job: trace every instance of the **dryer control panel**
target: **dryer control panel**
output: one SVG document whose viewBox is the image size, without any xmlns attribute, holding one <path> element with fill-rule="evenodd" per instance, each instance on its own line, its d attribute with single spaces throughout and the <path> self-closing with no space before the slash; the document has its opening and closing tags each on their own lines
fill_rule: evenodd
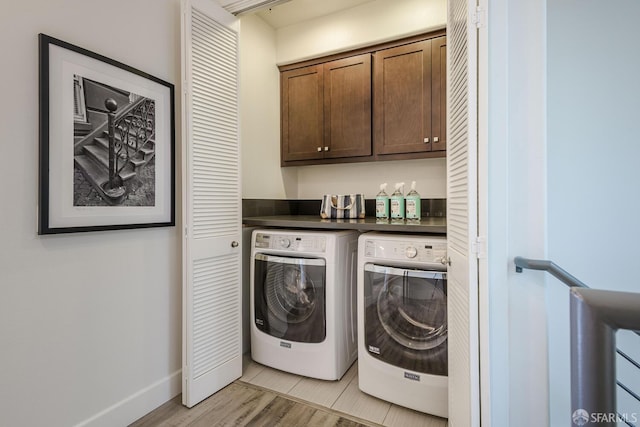
<svg viewBox="0 0 640 427">
<path fill-rule="evenodd" d="M 430 263 L 441 264 L 446 260 L 447 248 L 446 240 L 405 241 L 397 240 L 387 240 L 365 239 L 364 255 L 368 258 L 404 261 L 414 261 L 424 263 Z"/>
<path fill-rule="evenodd" d="M 255 248 L 282 250 L 296 252 L 325 252 L 326 248 L 326 237 L 322 236 L 297 235 L 293 234 L 279 234 L 257 233 L 255 239 Z"/>
</svg>

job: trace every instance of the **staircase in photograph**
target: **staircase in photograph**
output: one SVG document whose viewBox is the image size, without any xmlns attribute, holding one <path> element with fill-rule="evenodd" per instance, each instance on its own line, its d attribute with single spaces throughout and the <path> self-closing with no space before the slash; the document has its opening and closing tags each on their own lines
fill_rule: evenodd
<svg viewBox="0 0 640 427">
<path fill-rule="evenodd" d="M 108 111 L 108 121 L 95 129 L 83 139 L 81 144 L 77 144 L 74 158 L 75 164 L 89 182 L 109 205 L 119 205 L 126 196 L 126 183 L 137 175 L 140 170 L 155 156 L 155 101 L 141 97 L 116 113 L 118 107 L 117 102 L 111 98 L 105 99 L 105 105 Z"/>
</svg>

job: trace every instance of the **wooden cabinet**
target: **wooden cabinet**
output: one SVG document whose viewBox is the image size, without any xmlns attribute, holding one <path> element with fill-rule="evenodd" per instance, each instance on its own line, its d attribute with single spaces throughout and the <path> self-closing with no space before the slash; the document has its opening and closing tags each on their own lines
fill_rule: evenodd
<svg viewBox="0 0 640 427">
<path fill-rule="evenodd" d="M 372 155 L 371 118 L 371 54 L 366 54 L 325 63 L 323 72 L 324 76 L 324 158 L 334 158 L 368 156 Z"/>
<path fill-rule="evenodd" d="M 316 65 L 292 70 L 281 73 L 281 162 L 316 159 L 321 158 L 321 151 L 324 144 L 323 104 L 323 65 Z"/>
<path fill-rule="evenodd" d="M 281 166 L 434 157 L 444 157 L 446 147 L 446 38 L 442 30 L 436 32 L 310 61 L 280 67 L 281 76 Z"/>
<path fill-rule="evenodd" d="M 431 151 L 446 151 L 447 131 L 447 86 L 446 82 L 447 76 L 447 71 L 446 36 L 442 36 L 431 40 L 432 64 L 432 77 L 431 81 L 432 89 L 431 115 L 432 125 Z"/>
<path fill-rule="evenodd" d="M 365 54 L 306 67 L 283 71 L 281 77 L 281 157 L 283 165 L 298 164 L 302 161 L 363 156 L 370 156 L 372 152 L 371 141 L 371 54 Z"/>
<path fill-rule="evenodd" d="M 409 154 L 405 156 L 393 156 L 398 158 L 434 157 L 432 155 L 415 155 L 421 153 L 431 153 L 446 150 L 446 36 L 390 48 L 376 52 L 374 58 L 374 141 L 375 151 L 378 158 L 390 155 Z"/>
</svg>

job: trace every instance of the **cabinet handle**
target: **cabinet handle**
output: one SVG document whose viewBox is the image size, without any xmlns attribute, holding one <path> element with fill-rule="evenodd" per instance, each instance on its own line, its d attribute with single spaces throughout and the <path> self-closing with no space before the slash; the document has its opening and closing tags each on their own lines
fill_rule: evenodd
<svg viewBox="0 0 640 427">
<path fill-rule="evenodd" d="M 429 138 L 427 137 L 425 138 L 424 139 L 424 143 L 429 143 Z"/>
<path fill-rule="evenodd" d="M 234 248 L 235 248 L 239 246 L 239 243 L 236 241 L 232 241 L 231 243 L 231 247 Z"/>
<path fill-rule="evenodd" d="M 325 146 L 324 149 L 324 151 L 329 151 L 329 147 L 327 146 Z"/>
<path fill-rule="evenodd" d="M 320 152 L 322 151 L 322 147 L 317 147 L 317 151 Z"/>
<path fill-rule="evenodd" d="M 433 140 L 434 144 L 435 143 L 439 142 L 439 138 L 438 137 L 434 137 Z"/>
</svg>

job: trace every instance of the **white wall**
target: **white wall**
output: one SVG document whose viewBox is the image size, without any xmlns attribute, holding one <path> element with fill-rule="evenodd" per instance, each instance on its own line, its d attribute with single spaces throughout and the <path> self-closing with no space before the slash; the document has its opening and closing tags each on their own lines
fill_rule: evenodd
<svg viewBox="0 0 640 427">
<path fill-rule="evenodd" d="M 388 183 L 387 191 L 390 195 L 396 182 L 405 182 L 405 194 L 409 191 L 411 181 L 416 181 L 416 189 L 422 198 L 446 198 L 446 162 L 441 159 L 418 159 L 416 160 L 390 161 L 371 163 L 359 163 L 332 165 L 321 165 L 300 167 L 298 171 L 298 188 L 297 199 L 321 199 L 324 194 L 342 194 L 363 193 L 367 199 L 374 198 L 379 190 L 379 186 L 384 182 Z"/>
<path fill-rule="evenodd" d="M 492 425 L 549 426 L 548 413 L 547 318 L 545 303 L 545 275 L 535 272 L 515 273 L 513 262 L 515 256 L 546 258 L 546 208 L 545 57 L 545 3 L 514 0 L 494 0 L 488 9 L 489 53 L 489 115 L 488 170 L 489 174 L 488 237 L 490 344 L 491 417 Z"/>
<path fill-rule="evenodd" d="M 0 172 L 0 330 L 0 425 L 16 426 L 125 425 L 180 392 L 181 342 L 181 275 L 180 234 L 177 227 L 46 236 L 37 236 L 38 164 L 38 33 L 44 33 L 125 63 L 173 83 L 179 81 L 179 0 L 117 0 L 102 4 L 80 0 L 25 0 L 4 3 L 0 17 L 0 50 L 3 60 L 0 88 L 4 101 L 0 107 L 0 155 L 3 160 Z M 178 168 L 177 196 L 180 201 L 180 172 Z M 179 118 L 179 95 L 176 104 Z"/>
<path fill-rule="evenodd" d="M 569 321 L 567 289 L 555 279 L 538 272 L 513 273 L 513 257 L 518 255 L 552 260 L 592 287 L 636 292 L 640 290 L 635 272 L 635 245 L 638 239 L 637 213 L 640 203 L 633 190 L 640 176 L 636 163 L 640 150 L 634 139 L 639 132 L 637 100 L 640 93 L 640 84 L 634 74 L 640 63 L 635 44 L 640 32 L 632 19 L 640 13 L 638 2 L 627 0 L 612 5 L 592 0 L 587 2 L 572 0 L 542 4 L 512 0 L 495 0 L 489 10 L 490 56 L 489 229 L 491 341 L 492 421 L 495 425 L 567 425 L 575 408 L 570 407 Z M 640 346 L 636 335 L 618 334 L 619 345 L 636 359 L 640 358 Z M 619 407 L 619 412 L 640 416 L 640 407 L 636 406 Z M 637 391 L 639 381 L 635 369 L 629 383 Z M 619 402 L 628 400 L 625 393 L 619 393 Z M 618 365 L 619 373 L 630 374 Z"/>
<path fill-rule="evenodd" d="M 276 31 L 256 15 L 244 15 L 241 19 L 240 51 L 241 57 L 240 85 L 242 185 L 242 198 L 286 199 L 296 198 L 297 190 L 296 168 L 280 168 L 280 106 L 279 71 L 276 65 Z"/>
<path fill-rule="evenodd" d="M 277 64 L 284 64 L 347 50 L 446 27 L 446 0 L 375 0 L 340 12 L 281 28 L 277 32 Z"/>
<path fill-rule="evenodd" d="M 640 293 L 635 250 L 640 234 L 637 215 L 640 208 L 637 185 L 640 180 L 640 146 L 637 141 L 640 128 L 638 101 L 640 97 L 640 82 L 637 77 L 640 60 L 637 45 L 640 33 L 636 18 L 640 13 L 640 3 L 632 0 L 621 0 L 609 5 L 595 0 L 567 0 L 558 2 L 548 2 L 548 215 L 548 252 L 550 258 L 591 287 Z M 567 289 L 553 279 L 549 285 L 549 321 L 558 326 L 550 330 L 550 375 L 553 379 L 551 391 L 551 421 L 567 420 L 574 409 L 570 405 L 569 344 L 569 302 Z M 640 361 L 640 338 L 619 341 L 622 349 Z M 636 392 L 640 391 L 639 373 L 635 369 L 635 377 L 622 377 Z M 621 407 L 619 413 L 636 413 L 640 418 L 640 403 L 633 406 Z M 619 403 L 624 403 L 626 392 L 619 393 Z"/>
<path fill-rule="evenodd" d="M 243 70 L 242 75 L 242 160 L 243 198 L 281 198 L 320 199 L 324 193 L 364 193 L 367 198 L 377 194 L 379 183 L 417 180 L 418 191 L 423 198 L 446 198 L 445 159 L 433 159 L 292 167 L 280 168 L 279 80 L 275 64 L 297 61 L 435 29 L 446 26 L 446 0 L 376 0 L 344 11 L 278 29 L 275 33 L 257 17 L 242 17 Z"/>
</svg>

